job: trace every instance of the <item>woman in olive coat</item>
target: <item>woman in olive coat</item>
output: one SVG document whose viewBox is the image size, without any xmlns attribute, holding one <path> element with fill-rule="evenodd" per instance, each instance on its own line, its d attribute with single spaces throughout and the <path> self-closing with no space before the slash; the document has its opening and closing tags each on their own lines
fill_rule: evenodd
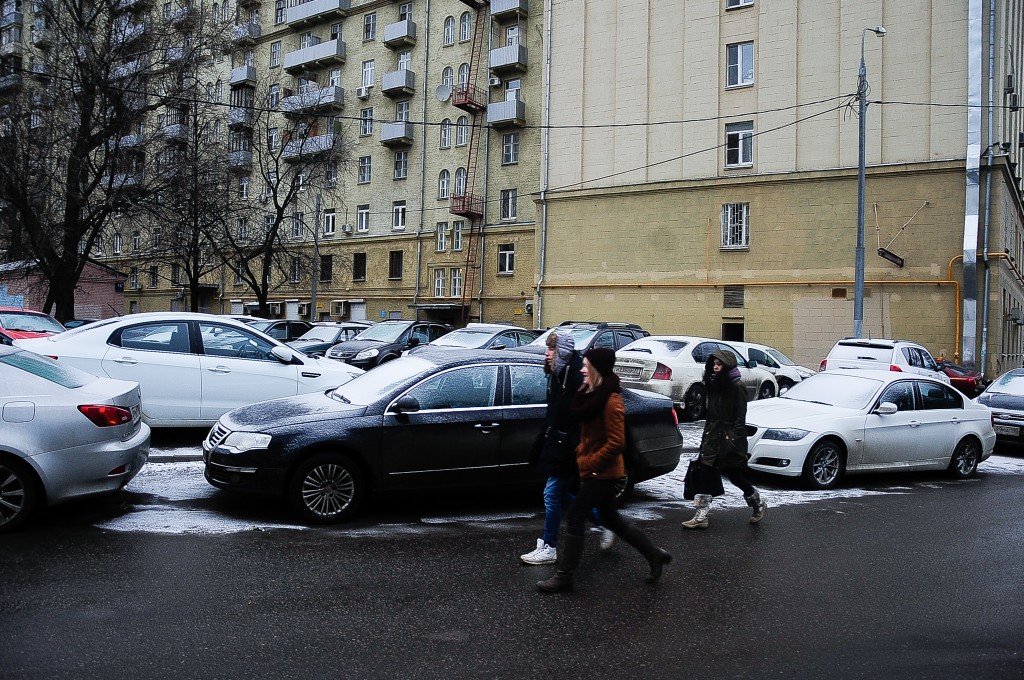
<svg viewBox="0 0 1024 680">
<path fill-rule="evenodd" d="M 746 425 L 747 398 L 745 389 L 742 384 L 735 354 L 719 349 L 707 360 L 703 379 L 707 397 L 707 413 L 700 450 L 700 459 L 702 464 L 717 468 L 725 478 L 741 490 L 747 503 L 753 510 L 749 523 L 757 523 L 763 518 L 767 505 L 761 498 L 757 489 L 748 481 Z M 683 528 L 694 529 L 708 528 L 708 517 L 713 497 L 709 494 L 696 494 L 694 500 L 697 511 L 693 518 L 682 523 Z"/>
</svg>

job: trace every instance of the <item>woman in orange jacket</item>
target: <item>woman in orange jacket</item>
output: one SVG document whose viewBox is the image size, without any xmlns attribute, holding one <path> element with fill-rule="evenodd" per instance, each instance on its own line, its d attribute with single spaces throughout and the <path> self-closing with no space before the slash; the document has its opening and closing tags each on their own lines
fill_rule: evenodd
<svg viewBox="0 0 1024 680">
<path fill-rule="evenodd" d="M 641 553 L 648 561 L 650 572 L 645 581 L 653 584 L 660 578 L 663 568 L 673 558 L 668 552 L 655 546 L 647 536 L 623 518 L 616 509 L 615 484 L 625 473 L 623 454 L 625 443 L 625 411 L 618 377 L 614 374 L 615 352 L 608 348 L 593 348 L 585 353 L 582 372 L 584 379 L 583 385 L 573 398 L 570 409 L 580 422 L 580 440 L 576 453 L 581 483 L 576 497 L 568 512 L 566 534 L 558 551 L 557 571 L 551 578 L 537 583 L 538 589 L 544 592 L 560 592 L 572 589 L 574 573 L 582 557 L 586 520 L 593 507 L 597 509 L 603 525 Z"/>
</svg>

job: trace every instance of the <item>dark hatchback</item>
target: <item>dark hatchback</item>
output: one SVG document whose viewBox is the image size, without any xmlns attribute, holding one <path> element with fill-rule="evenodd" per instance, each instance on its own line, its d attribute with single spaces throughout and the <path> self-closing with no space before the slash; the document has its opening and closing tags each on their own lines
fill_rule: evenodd
<svg viewBox="0 0 1024 680">
<path fill-rule="evenodd" d="M 1016 444 L 1024 444 L 1024 367 L 1007 371 L 994 380 L 974 401 L 991 408 L 993 428 L 997 437 L 997 442 L 1004 442 Z"/>
<path fill-rule="evenodd" d="M 367 370 L 397 358 L 405 351 L 417 346 L 427 344 L 443 336 L 452 330 L 450 326 L 436 322 L 403 320 L 390 320 L 380 322 L 362 332 L 353 339 L 336 344 L 328 350 L 325 356 L 329 359 L 343 361 L 362 369 Z"/>
<path fill-rule="evenodd" d="M 308 523 L 333 523 L 350 517 L 370 492 L 542 483 L 542 474 L 527 462 L 545 415 L 546 378 L 541 357 L 484 350 L 426 349 L 384 364 L 334 390 L 258 403 L 227 412 L 211 430 L 203 444 L 206 481 L 225 490 L 284 497 Z M 635 483 L 665 474 L 677 468 L 683 446 L 671 400 L 654 393 L 624 390 L 629 439 L 639 459 L 624 481 L 624 494 Z"/>
</svg>

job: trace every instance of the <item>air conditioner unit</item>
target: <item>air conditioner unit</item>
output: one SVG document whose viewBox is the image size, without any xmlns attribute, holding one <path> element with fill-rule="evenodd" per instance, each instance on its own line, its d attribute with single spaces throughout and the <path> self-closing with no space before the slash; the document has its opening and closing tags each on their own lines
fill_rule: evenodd
<svg viewBox="0 0 1024 680">
<path fill-rule="evenodd" d="M 365 100 L 369 98 L 370 91 L 369 93 L 370 88 L 365 86 L 356 89 L 356 95 L 358 99 Z"/>
<path fill-rule="evenodd" d="M 1020 107 L 1019 94 L 1010 94 L 1007 99 L 1007 104 L 1012 111 L 1018 111 Z"/>
<path fill-rule="evenodd" d="M 1013 94 L 1015 91 L 1015 75 L 1011 73 L 1006 75 L 1005 81 L 1004 94 Z"/>
<path fill-rule="evenodd" d="M 345 301 L 334 301 L 332 304 L 332 316 L 341 317 L 346 316 L 348 311 L 348 303 Z"/>
<path fill-rule="evenodd" d="M 305 317 L 309 315 L 310 309 L 310 303 L 298 303 L 298 315 L 301 317 Z"/>
<path fill-rule="evenodd" d="M 490 87 L 498 87 L 502 85 L 502 81 L 500 77 L 496 76 L 489 76 L 488 82 Z"/>
<path fill-rule="evenodd" d="M 351 224 L 343 224 L 342 223 L 341 228 L 342 233 L 349 234 L 353 233 L 353 228 Z"/>
<path fill-rule="evenodd" d="M 1020 148 L 1024 148 L 1024 132 L 1019 132 L 1018 135 L 1018 147 Z"/>
<path fill-rule="evenodd" d="M 272 302 L 268 304 L 269 313 L 273 315 L 281 315 L 281 302 Z"/>
</svg>

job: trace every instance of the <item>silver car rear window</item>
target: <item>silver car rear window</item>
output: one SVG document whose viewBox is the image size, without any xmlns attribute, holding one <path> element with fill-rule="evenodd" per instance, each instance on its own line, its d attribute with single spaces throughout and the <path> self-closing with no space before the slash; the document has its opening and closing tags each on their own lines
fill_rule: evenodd
<svg viewBox="0 0 1024 680">
<path fill-rule="evenodd" d="M 889 362 L 893 354 L 893 348 L 867 345 L 846 344 L 838 343 L 829 354 L 829 359 L 841 359 L 871 361 L 876 361 L 882 363 Z"/>
<path fill-rule="evenodd" d="M 0 356 L 0 365 L 10 366 L 64 387 L 72 389 L 81 387 L 97 379 L 92 375 L 43 356 L 27 352 L 16 352 Z"/>
</svg>

